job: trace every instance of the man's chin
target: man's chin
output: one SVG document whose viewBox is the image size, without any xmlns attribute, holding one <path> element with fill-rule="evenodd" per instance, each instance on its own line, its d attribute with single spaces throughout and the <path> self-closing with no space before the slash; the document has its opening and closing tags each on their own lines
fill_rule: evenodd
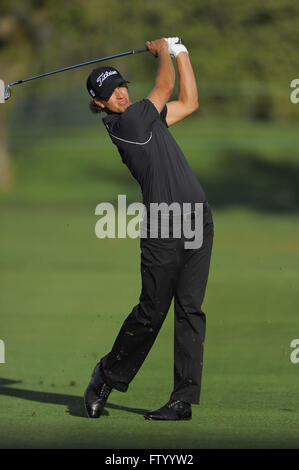
<svg viewBox="0 0 299 470">
<path fill-rule="evenodd" d="M 131 104 L 132 103 L 128 102 L 127 103 L 121 106 L 120 108 L 120 112 L 124 112 Z"/>
</svg>

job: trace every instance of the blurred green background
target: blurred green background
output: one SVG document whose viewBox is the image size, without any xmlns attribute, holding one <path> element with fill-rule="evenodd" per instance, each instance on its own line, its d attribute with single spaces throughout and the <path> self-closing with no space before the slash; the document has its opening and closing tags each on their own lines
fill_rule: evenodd
<svg viewBox="0 0 299 470">
<path fill-rule="evenodd" d="M 48 71 L 143 46 L 145 41 L 165 36 L 182 36 L 189 50 L 199 89 L 200 107 L 196 113 L 171 129 L 206 192 L 214 213 L 215 239 L 210 278 L 204 305 L 207 321 L 202 401 L 190 423 L 148 423 L 143 420 L 143 411 L 161 406 L 168 399 L 172 385 L 173 326 L 172 309 L 148 358 L 126 394 L 112 392 L 105 417 L 91 422 L 85 418 L 82 397 L 93 367 L 99 358 L 108 352 L 123 321 L 138 300 L 140 289 L 139 260 L 139 239 L 97 239 L 94 232 L 96 204 L 105 201 L 116 202 L 118 194 L 126 194 L 128 203 L 141 200 L 140 190 L 124 165 L 98 117 L 90 114 L 85 83 L 92 65 L 13 87 L 11 99 L 0 106 L 0 282 L 0 338 L 6 342 L 6 364 L 0 364 L 0 447 L 18 447 L 175 448 L 298 447 L 298 365 L 290 362 L 290 341 L 299 337 L 298 300 L 299 237 L 298 205 L 299 199 L 299 106 L 290 102 L 290 82 L 298 77 L 299 5 L 289 0 L 243 1 L 166 1 L 160 2 L 77 0 L 26 0 L 18 3 L 2 0 L 0 7 L 0 78 L 7 83 Z M 143 99 L 153 87 L 157 63 L 149 53 L 111 60 L 131 83 L 129 88 L 133 101 Z"/>
</svg>

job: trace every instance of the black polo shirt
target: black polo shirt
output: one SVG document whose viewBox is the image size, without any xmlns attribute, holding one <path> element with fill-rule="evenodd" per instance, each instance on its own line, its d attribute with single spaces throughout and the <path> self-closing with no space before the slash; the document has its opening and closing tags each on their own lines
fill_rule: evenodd
<svg viewBox="0 0 299 470">
<path fill-rule="evenodd" d="M 141 187 L 143 198 L 143 203 L 148 209 L 150 203 L 165 203 L 170 204 L 174 202 L 187 203 L 204 202 L 206 198 L 203 190 L 199 182 L 193 173 L 183 153 L 168 129 L 166 122 L 167 108 L 166 104 L 160 115 L 152 102 L 148 99 L 144 99 L 131 105 L 121 114 L 116 113 L 108 114 L 103 120 L 112 141 L 117 147 L 123 162 L 128 168 Z"/>
</svg>

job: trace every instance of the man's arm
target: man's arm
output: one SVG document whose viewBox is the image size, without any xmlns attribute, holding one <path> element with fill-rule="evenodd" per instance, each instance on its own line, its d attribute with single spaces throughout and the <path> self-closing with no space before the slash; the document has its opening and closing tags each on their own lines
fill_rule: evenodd
<svg viewBox="0 0 299 470">
<path fill-rule="evenodd" d="M 168 127 L 180 121 L 198 109 L 198 92 L 195 78 L 192 66 L 190 61 L 188 52 L 181 52 L 176 56 L 179 78 L 179 91 L 178 100 L 167 103 L 167 113 L 166 120 Z"/>
<path fill-rule="evenodd" d="M 168 44 L 164 38 L 158 40 L 150 42 L 145 42 L 149 50 L 153 55 L 158 57 L 159 61 L 159 66 L 155 83 L 155 87 L 148 96 L 147 98 L 154 104 L 158 111 L 160 113 L 165 105 L 169 99 L 173 90 L 175 82 L 175 72 L 170 55 L 168 49 Z"/>
</svg>

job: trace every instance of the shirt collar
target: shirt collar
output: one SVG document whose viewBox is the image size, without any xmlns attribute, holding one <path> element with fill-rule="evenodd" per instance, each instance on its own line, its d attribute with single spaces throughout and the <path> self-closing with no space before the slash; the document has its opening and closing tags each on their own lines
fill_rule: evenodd
<svg viewBox="0 0 299 470">
<path fill-rule="evenodd" d="M 112 114 L 107 114 L 102 120 L 105 126 L 110 124 L 114 121 L 119 118 L 120 114 L 121 113 L 110 113 Z"/>
</svg>

